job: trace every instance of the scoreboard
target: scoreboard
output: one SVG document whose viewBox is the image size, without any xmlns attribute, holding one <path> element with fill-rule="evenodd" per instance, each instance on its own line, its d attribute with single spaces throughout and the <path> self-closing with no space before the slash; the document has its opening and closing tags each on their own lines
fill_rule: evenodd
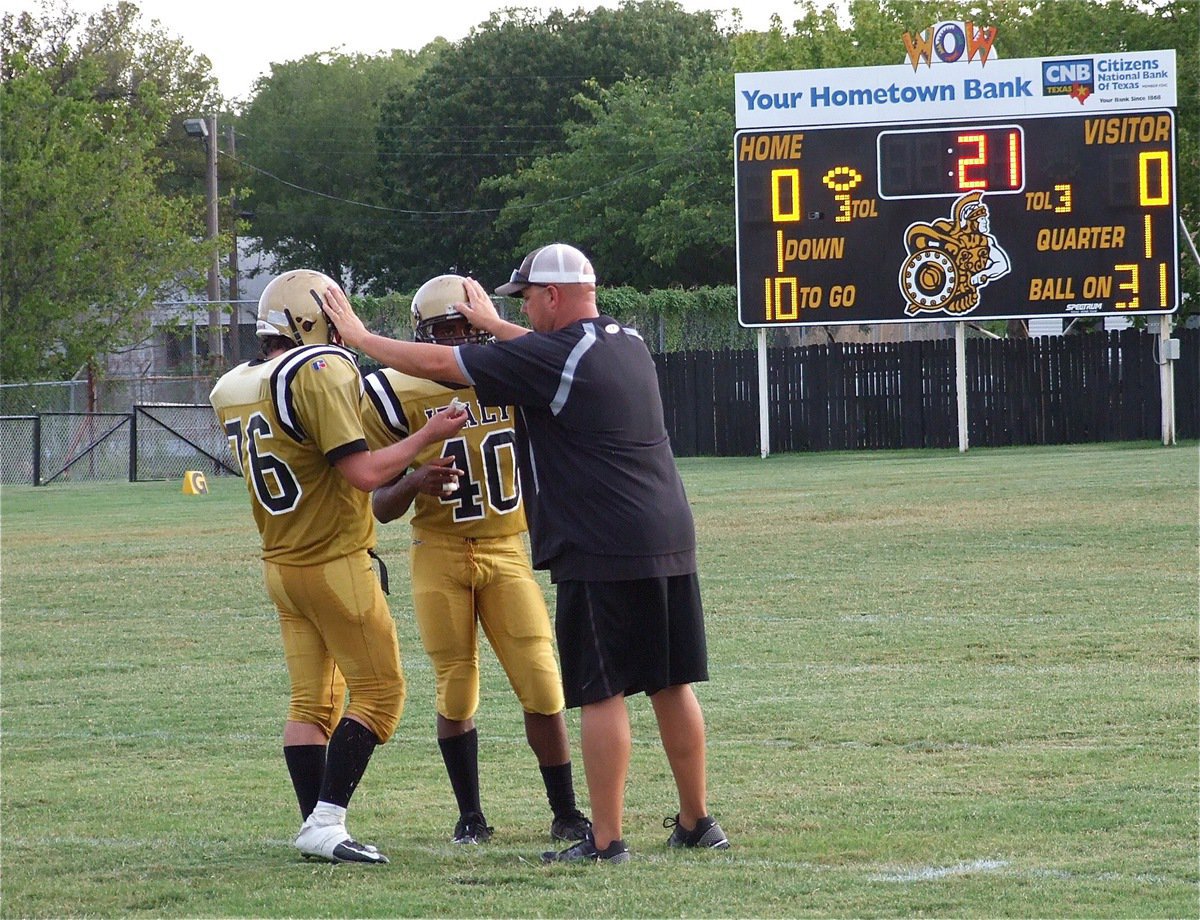
<svg viewBox="0 0 1200 920">
<path fill-rule="evenodd" d="M 955 86 L 942 75 L 925 79 L 906 97 L 907 86 L 893 75 L 857 97 L 862 105 L 875 99 L 888 119 L 858 123 L 859 111 L 849 104 L 831 113 L 843 123 L 816 124 L 840 98 L 855 100 L 850 89 L 835 90 L 808 75 L 897 70 L 893 68 L 855 68 L 847 72 L 794 72 L 806 86 L 790 95 L 741 88 L 739 103 L 751 105 L 734 138 L 739 317 L 742 326 L 872 323 L 1171 313 L 1179 302 L 1174 98 L 1172 89 L 1154 95 L 1158 105 L 1132 106 L 1125 101 L 1104 105 L 1106 82 L 1093 80 L 1092 90 L 1033 94 L 1034 77 L 993 81 L 965 78 Z M 920 106 L 919 99 L 936 97 L 937 85 L 973 88 L 977 98 L 993 86 L 991 103 L 942 90 L 937 105 Z M 1003 62 L 1020 75 L 1031 62 Z M 1043 75 L 1063 72 L 1036 61 Z M 1104 72 L 1091 61 L 1089 74 Z"/>
</svg>

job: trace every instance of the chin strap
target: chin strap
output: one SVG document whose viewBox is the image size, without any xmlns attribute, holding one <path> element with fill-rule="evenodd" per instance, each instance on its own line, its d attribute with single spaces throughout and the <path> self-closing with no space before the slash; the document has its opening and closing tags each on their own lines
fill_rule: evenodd
<svg viewBox="0 0 1200 920">
<path fill-rule="evenodd" d="M 292 336 L 297 345 L 303 345 L 304 343 L 302 335 L 296 323 L 290 310 L 285 308 L 284 315 L 292 332 Z"/>
</svg>

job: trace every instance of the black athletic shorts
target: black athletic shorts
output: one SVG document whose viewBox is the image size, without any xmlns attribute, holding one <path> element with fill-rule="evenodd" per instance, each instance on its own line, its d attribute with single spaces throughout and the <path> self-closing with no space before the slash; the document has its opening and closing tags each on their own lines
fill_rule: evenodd
<svg viewBox="0 0 1200 920">
<path fill-rule="evenodd" d="M 644 692 L 650 695 L 669 686 L 708 680 L 706 643 L 698 578 L 693 574 L 622 581 L 562 581 L 557 584 L 556 632 L 566 707 L 574 708 L 618 695 Z"/>
</svg>

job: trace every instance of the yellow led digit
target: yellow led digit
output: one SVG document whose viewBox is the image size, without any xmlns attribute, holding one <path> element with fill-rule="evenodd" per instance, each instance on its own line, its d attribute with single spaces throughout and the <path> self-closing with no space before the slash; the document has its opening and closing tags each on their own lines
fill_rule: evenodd
<svg viewBox="0 0 1200 920">
<path fill-rule="evenodd" d="M 796 320 L 799 316 L 798 280 L 793 277 L 774 279 L 775 285 L 776 319 L 782 321 Z M 784 289 L 790 290 L 790 300 L 789 309 L 784 310 Z"/>
<path fill-rule="evenodd" d="M 1170 187 L 1169 176 L 1170 172 L 1169 155 L 1167 151 L 1146 151 L 1139 154 L 1139 198 L 1141 206 L 1157 206 L 1170 204 Z M 1156 180 L 1158 188 L 1156 194 L 1151 193 L 1150 187 L 1152 175 Z"/>
<path fill-rule="evenodd" d="M 764 278 L 764 292 L 765 320 L 769 322 L 773 320 L 774 316 L 772 296 L 772 284 L 770 278 Z"/>
<path fill-rule="evenodd" d="M 1146 214 L 1143 219 L 1144 221 L 1144 257 L 1148 260 L 1152 258 L 1153 247 L 1152 228 L 1152 222 L 1150 214 Z"/>
<path fill-rule="evenodd" d="M 1160 261 L 1158 273 L 1159 277 L 1160 301 L 1160 308 L 1165 309 L 1168 307 L 1168 285 L 1167 264 Z"/>
<path fill-rule="evenodd" d="M 1056 184 L 1054 187 L 1055 191 L 1059 193 L 1059 204 L 1054 207 L 1055 213 L 1070 213 L 1072 210 L 1072 185 L 1063 183 L 1065 184 Z"/>
<path fill-rule="evenodd" d="M 774 222 L 797 222 L 801 220 L 801 190 L 799 169 L 795 168 L 787 169 L 773 169 L 771 173 L 772 211 L 772 218 Z M 790 193 L 787 194 L 786 209 L 783 200 L 784 196 L 781 192 L 781 185 L 790 185 Z"/>
<path fill-rule="evenodd" d="M 833 197 L 838 203 L 838 213 L 835 217 L 835 223 L 848 223 L 851 219 L 851 197 L 847 194 L 838 194 Z"/>
<path fill-rule="evenodd" d="M 1139 266 L 1134 263 L 1122 263 L 1114 266 L 1115 271 L 1128 273 L 1129 277 L 1127 281 L 1118 284 L 1118 290 L 1130 291 L 1130 298 L 1126 301 L 1118 301 L 1114 304 L 1116 309 L 1128 309 L 1135 310 L 1140 308 L 1140 287 Z"/>
</svg>

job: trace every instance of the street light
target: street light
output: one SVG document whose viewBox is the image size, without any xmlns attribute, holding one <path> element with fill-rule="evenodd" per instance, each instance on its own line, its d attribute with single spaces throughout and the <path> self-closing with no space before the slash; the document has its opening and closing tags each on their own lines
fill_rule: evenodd
<svg viewBox="0 0 1200 920">
<path fill-rule="evenodd" d="M 209 304 L 209 353 L 211 358 L 223 359 L 223 344 L 221 311 L 218 306 L 221 299 L 219 257 L 215 244 L 219 234 L 218 225 L 218 210 L 217 158 L 218 152 L 216 115 L 212 115 L 207 118 L 184 118 L 183 127 L 188 136 L 204 140 L 207 154 L 207 172 L 206 193 L 208 238 L 213 244 L 207 282 L 207 296 Z"/>
<path fill-rule="evenodd" d="M 207 138 L 209 133 L 204 119 L 198 118 L 190 118 L 183 121 L 183 126 L 185 131 L 188 136 L 199 138 Z"/>
</svg>

